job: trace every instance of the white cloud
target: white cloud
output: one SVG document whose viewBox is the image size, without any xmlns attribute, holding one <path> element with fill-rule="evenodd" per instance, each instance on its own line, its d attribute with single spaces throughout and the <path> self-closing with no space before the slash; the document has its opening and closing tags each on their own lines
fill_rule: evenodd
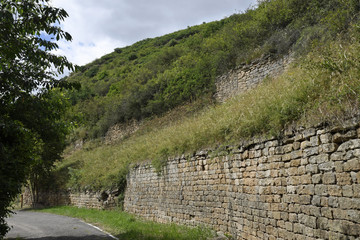
<svg viewBox="0 0 360 240">
<path fill-rule="evenodd" d="M 111 52 L 116 48 L 132 44 L 143 39 L 159 36 L 179 30 L 190 26 L 221 19 L 225 17 L 244 10 L 251 5 L 255 5 L 256 0 L 180 0 L 105 0 L 101 1 L 97 0 L 52 0 L 52 6 L 64 8 L 68 12 L 69 16 L 61 25 L 62 29 L 70 33 L 73 38 L 73 42 L 59 42 L 60 49 L 56 52 L 65 56 L 72 62 L 79 65 L 83 65 Z"/>
</svg>

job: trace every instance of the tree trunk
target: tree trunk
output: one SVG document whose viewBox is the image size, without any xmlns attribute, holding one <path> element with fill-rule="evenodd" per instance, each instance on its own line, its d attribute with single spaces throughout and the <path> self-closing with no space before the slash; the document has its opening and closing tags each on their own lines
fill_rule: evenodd
<svg viewBox="0 0 360 240">
<path fill-rule="evenodd" d="M 30 187 L 32 198 L 32 207 L 35 208 L 37 207 L 39 201 L 38 184 L 38 177 L 35 173 L 30 179 Z"/>
</svg>

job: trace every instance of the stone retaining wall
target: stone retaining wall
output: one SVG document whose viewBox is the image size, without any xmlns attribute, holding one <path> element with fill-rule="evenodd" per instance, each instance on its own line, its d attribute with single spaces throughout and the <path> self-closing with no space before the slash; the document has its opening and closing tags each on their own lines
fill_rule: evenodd
<svg viewBox="0 0 360 240">
<path fill-rule="evenodd" d="M 285 131 L 283 139 L 256 140 L 242 143 L 225 151 L 223 156 L 212 157 L 210 152 L 205 151 L 199 152 L 189 159 L 182 157 L 169 159 L 162 175 L 158 175 L 149 163 L 142 164 L 131 170 L 127 180 L 127 188 L 125 196 L 124 209 L 128 212 L 159 222 L 172 222 L 190 225 L 206 225 L 218 230 L 229 233 L 236 239 L 360 239 L 360 129 L 355 121 L 340 128 L 313 128 L 296 131 Z"/>
<path fill-rule="evenodd" d="M 79 207 L 91 208 L 100 209 L 113 209 L 117 207 L 118 207 L 118 202 L 117 198 L 118 197 L 113 194 L 102 191 L 103 192 L 95 192 L 75 193 L 71 193 L 69 199 L 70 197 L 70 205 L 76 206 Z"/>
<path fill-rule="evenodd" d="M 108 191 L 104 191 L 96 192 L 89 191 L 78 193 L 72 193 L 68 191 L 59 191 L 55 192 L 43 192 L 39 194 L 39 199 L 36 207 L 45 207 L 66 205 L 70 205 L 79 207 L 83 208 L 106 209 L 113 209 L 119 206 L 117 194 L 112 193 Z M 30 192 L 27 188 L 23 193 L 23 205 L 26 207 L 32 207 L 32 197 Z"/>
<path fill-rule="evenodd" d="M 40 193 L 38 197 L 38 203 L 34 206 L 33 206 L 33 202 L 32 195 L 30 190 L 27 186 L 22 193 L 23 199 L 23 206 L 25 207 L 37 207 L 52 206 L 69 205 L 70 203 L 69 193 L 64 191 L 60 191 L 44 192 Z"/>
<path fill-rule="evenodd" d="M 360 126 L 355 120 L 340 127 L 315 128 L 285 131 L 282 138 L 245 141 L 236 146 L 230 147 L 221 152 L 201 151 L 190 157 L 181 157 L 169 159 L 161 176 L 157 173 L 150 163 L 144 163 L 130 170 L 127 181 L 124 203 L 124 210 L 150 220 L 166 223 L 172 222 L 189 225 L 205 225 L 217 230 L 229 233 L 236 239 L 345 239 L 354 240 L 360 238 Z M 81 207 L 104 209 L 114 208 L 118 206 L 117 192 L 98 192 L 72 193 L 68 192 L 58 193 L 47 193 L 40 196 L 40 201 L 46 206 L 69 204 Z"/>
<path fill-rule="evenodd" d="M 257 60 L 249 64 L 240 65 L 236 68 L 231 70 L 227 73 L 218 77 L 215 82 L 216 88 L 216 92 L 215 97 L 218 102 L 223 102 L 237 94 L 242 93 L 257 86 L 261 81 L 267 77 L 273 77 L 283 72 L 286 67 L 288 66 L 292 59 L 290 55 L 275 60 L 269 57 Z"/>
</svg>

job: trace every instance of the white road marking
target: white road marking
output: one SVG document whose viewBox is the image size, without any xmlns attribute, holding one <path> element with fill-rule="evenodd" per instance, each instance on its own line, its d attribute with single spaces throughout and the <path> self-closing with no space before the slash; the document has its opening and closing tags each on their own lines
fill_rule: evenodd
<svg viewBox="0 0 360 240">
<path fill-rule="evenodd" d="M 112 238 L 116 240 L 120 240 L 118 238 L 103 230 L 98 227 L 86 222 L 85 222 L 81 220 L 80 221 L 100 231 L 104 233 Z"/>
</svg>

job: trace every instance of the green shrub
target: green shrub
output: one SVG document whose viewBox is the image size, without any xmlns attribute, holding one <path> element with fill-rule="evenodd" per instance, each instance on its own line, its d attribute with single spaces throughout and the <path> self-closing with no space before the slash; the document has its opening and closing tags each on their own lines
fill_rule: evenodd
<svg viewBox="0 0 360 240">
<path fill-rule="evenodd" d="M 123 53 L 122 52 L 122 48 L 115 48 L 114 51 L 119 54 Z"/>
<path fill-rule="evenodd" d="M 173 39 L 169 41 L 168 44 L 169 47 L 172 47 L 178 44 L 178 41 L 175 39 Z"/>
<path fill-rule="evenodd" d="M 264 54 L 278 55 L 281 56 L 288 54 L 289 52 L 297 41 L 299 37 L 300 32 L 296 29 L 286 28 L 287 29 L 277 31 L 273 33 L 265 43 L 264 48 Z"/>
<path fill-rule="evenodd" d="M 97 80 L 100 80 L 98 81 L 102 80 L 108 76 L 108 73 L 105 71 L 103 71 L 97 74 Z"/>
<path fill-rule="evenodd" d="M 131 54 L 128 59 L 130 60 L 128 61 L 132 61 L 138 58 L 139 57 L 135 54 Z"/>
<path fill-rule="evenodd" d="M 85 76 L 89 78 L 91 78 L 95 76 L 98 72 L 99 70 L 99 66 L 95 66 L 97 65 L 94 66 L 90 68 L 85 72 Z"/>
</svg>

